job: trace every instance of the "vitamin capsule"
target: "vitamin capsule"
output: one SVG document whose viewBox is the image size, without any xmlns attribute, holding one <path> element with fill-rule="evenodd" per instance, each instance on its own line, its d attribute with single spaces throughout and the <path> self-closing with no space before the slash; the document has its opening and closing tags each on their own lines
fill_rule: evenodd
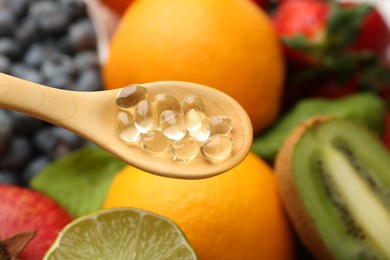
<svg viewBox="0 0 390 260">
<path fill-rule="evenodd" d="M 186 127 L 184 119 L 182 115 L 173 110 L 164 110 L 160 115 L 158 123 L 159 128 L 165 136 L 172 140 L 176 140 L 174 141 L 180 140 L 185 136 L 186 132 Z"/>
<path fill-rule="evenodd" d="M 139 132 L 143 133 L 144 134 L 148 132 L 149 130 L 153 129 L 156 123 L 156 113 L 154 108 L 153 103 L 147 100 L 141 100 L 137 105 L 134 112 L 134 119 L 135 125 Z"/>
<path fill-rule="evenodd" d="M 129 85 L 118 92 L 116 99 L 116 104 L 121 108 L 126 109 L 132 107 L 136 105 L 142 100 L 148 99 L 147 98 L 148 94 L 147 89 L 139 85 Z"/>
<path fill-rule="evenodd" d="M 171 140 L 166 137 L 161 131 L 152 130 L 147 133 L 141 137 L 140 143 L 140 147 L 145 151 L 151 153 L 160 153 L 168 150 L 170 146 L 171 142 Z"/>
<path fill-rule="evenodd" d="M 199 145 L 197 141 L 195 139 L 191 138 L 187 138 L 182 140 L 174 142 L 171 147 L 169 152 L 171 157 L 174 161 L 181 162 L 187 162 L 193 160 L 197 155 L 199 151 Z"/>
<path fill-rule="evenodd" d="M 231 131 L 232 127 L 232 123 L 231 119 L 226 116 L 217 116 L 213 117 L 208 120 L 208 124 L 210 129 L 210 137 L 211 135 L 220 134 L 227 134 Z"/>
<path fill-rule="evenodd" d="M 186 113 L 185 118 L 186 127 L 189 132 L 189 134 L 197 140 L 202 142 L 208 139 L 210 135 L 210 131 L 206 115 L 202 112 L 193 108 Z"/>
<path fill-rule="evenodd" d="M 192 95 L 191 95 L 184 97 L 182 106 L 183 108 L 183 114 L 185 114 L 192 109 L 194 109 L 202 112 L 205 113 L 205 107 L 202 100 L 196 96 Z"/>
<path fill-rule="evenodd" d="M 219 134 L 211 136 L 207 141 L 203 143 L 200 149 L 202 154 L 204 155 L 206 159 L 214 161 L 219 160 L 221 160 L 225 158 L 230 154 L 231 154 L 233 147 L 233 141 L 229 136 L 220 134 Z"/>
<path fill-rule="evenodd" d="M 132 143 L 137 142 L 140 136 L 140 133 L 136 127 L 135 127 L 133 115 L 131 113 L 124 111 L 120 111 L 117 116 L 117 125 L 118 137 L 123 141 L 127 143 Z"/>
<path fill-rule="evenodd" d="M 158 115 L 160 115 L 163 111 L 167 110 L 171 110 L 175 111 L 180 114 L 182 113 L 182 108 L 180 102 L 174 97 L 164 93 L 163 93 L 156 95 L 153 101 L 154 104 Z"/>
</svg>

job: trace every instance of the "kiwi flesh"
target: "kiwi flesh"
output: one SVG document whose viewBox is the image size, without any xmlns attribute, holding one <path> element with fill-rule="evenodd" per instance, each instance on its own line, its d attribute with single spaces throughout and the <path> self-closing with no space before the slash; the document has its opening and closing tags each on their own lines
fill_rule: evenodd
<svg viewBox="0 0 390 260">
<path fill-rule="evenodd" d="M 375 134 L 366 127 L 352 120 L 327 117 L 315 117 L 301 124 L 287 139 L 277 156 L 275 164 L 275 170 L 282 199 L 287 211 L 298 234 L 302 241 L 315 257 L 319 259 L 390 259 L 390 153 Z"/>
</svg>

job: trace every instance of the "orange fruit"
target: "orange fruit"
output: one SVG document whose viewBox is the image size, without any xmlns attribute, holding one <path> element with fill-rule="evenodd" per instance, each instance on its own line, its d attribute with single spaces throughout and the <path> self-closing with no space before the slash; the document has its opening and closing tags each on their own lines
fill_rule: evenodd
<svg viewBox="0 0 390 260">
<path fill-rule="evenodd" d="M 103 76 L 106 89 L 110 89 L 122 87 L 134 83 L 141 83 L 166 80 L 174 80 L 194 82 L 210 86 L 220 90 L 231 96 L 241 104 L 250 116 L 255 132 L 259 131 L 270 125 L 276 118 L 280 107 L 282 88 L 285 74 L 284 61 L 279 43 L 270 19 L 265 12 L 252 1 L 248 0 L 180 0 L 139 0 L 132 3 L 124 14 L 111 42 L 109 58 L 103 66 Z"/>
<path fill-rule="evenodd" d="M 210 178 L 195 180 L 174 179 L 153 175 L 130 166 L 126 167 L 114 178 L 104 205 L 105 208 L 120 207 L 132 207 L 147 210 L 164 216 L 172 220 L 181 228 L 200 259 L 294 259 L 294 247 L 292 234 L 277 191 L 275 177 L 268 165 L 251 152 L 244 161 L 233 169 L 223 174 Z"/>
</svg>

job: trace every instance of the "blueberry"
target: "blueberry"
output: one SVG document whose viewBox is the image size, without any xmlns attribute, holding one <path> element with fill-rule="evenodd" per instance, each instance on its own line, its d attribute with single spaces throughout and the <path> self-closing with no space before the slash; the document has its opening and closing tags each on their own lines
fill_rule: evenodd
<svg viewBox="0 0 390 260">
<path fill-rule="evenodd" d="M 74 90 L 83 91 L 97 91 L 102 89 L 101 76 L 99 72 L 95 70 L 89 69 L 90 70 L 86 70 L 82 71 L 77 80 L 75 84 L 76 89 Z"/>
<path fill-rule="evenodd" d="M 5 184 L 14 185 L 18 185 L 19 183 L 19 179 L 17 174 L 11 171 L 4 170 L 0 170 L 0 183 Z"/>
<path fill-rule="evenodd" d="M 19 43 L 14 40 L 13 38 L 7 37 L 4 37 L 0 38 L 0 54 L 7 56 L 12 59 L 16 59 L 19 55 L 20 56 L 21 51 L 21 47 Z"/>
<path fill-rule="evenodd" d="M 35 2 L 31 5 L 30 11 L 30 15 L 36 19 L 38 24 L 39 29 L 43 32 L 49 34 L 60 34 L 64 32 L 68 24 L 68 20 L 66 14 L 62 11 L 60 6 L 58 2 L 46 0 Z"/>
<path fill-rule="evenodd" d="M 61 9 L 62 9 L 64 13 L 69 17 L 67 18 L 73 21 L 80 18 L 85 17 L 87 14 L 87 10 L 84 2 L 79 0 L 60 0 Z"/>
<path fill-rule="evenodd" d="M 0 9 L 0 36 L 5 36 L 12 35 L 13 31 L 14 31 L 16 26 L 16 22 L 13 15 L 11 10 L 10 9 L 10 8 L 2 6 Z"/>
<path fill-rule="evenodd" d="M 96 47 L 96 37 L 93 25 L 89 19 L 82 19 L 71 25 L 69 29 L 68 34 L 65 39 L 66 44 L 68 49 L 72 52 L 76 52 L 89 49 L 92 49 Z"/>
<path fill-rule="evenodd" d="M 10 6 L 15 17 L 20 18 L 24 17 L 26 15 L 28 8 L 28 4 L 30 0 L 10 0 Z"/>
<path fill-rule="evenodd" d="M 32 155 L 32 151 L 30 143 L 26 138 L 15 136 L 11 141 L 6 152 L 0 159 L 0 170 L 8 170 L 17 172 L 23 168 L 28 161 Z"/>
<path fill-rule="evenodd" d="M 12 134 L 11 135 L 13 128 L 12 119 L 6 111 L 2 109 L 0 109 L 0 155 L 4 154 Z"/>
<path fill-rule="evenodd" d="M 35 43 L 28 48 L 24 56 L 23 62 L 28 66 L 37 68 L 41 66 L 45 60 L 56 52 L 55 47 L 48 43 Z"/>
<path fill-rule="evenodd" d="M 29 17 L 21 22 L 15 31 L 15 39 L 21 44 L 25 46 L 31 45 L 34 42 L 38 41 L 40 37 L 40 36 L 38 32 L 38 25 L 36 20 Z"/>
<path fill-rule="evenodd" d="M 76 54 L 74 58 L 74 63 L 77 69 L 81 71 L 81 70 L 90 69 L 96 69 L 100 68 L 100 65 L 98 57 L 96 52 L 95 51 L 87 50 L 88 51 L 83 51 Z"/>
<path fill-rule="evenodd" d="M 41 71 L 42 71 L 44 77 L 47 79 L 64 76 L 72 76 L 75 74 L 76 70 L 72 60 L 69 56 L 64 54 L 58 53 L 56 53 L 47 58 L 43 63 L 41 67 Z"/>
<path fill-rule="evenodd" d="M 70 90 L 68 89 L 73 89 L 74 82 L 73 78 L 69 75 L 64 75 L 66 74 L 56 77 L 52 77 L 46 80 L 45 85 L 56 88 L 61 89 L 65 89 Z"/>
<path fill-rule="evenodd" d="M 71 151 L 81 147 L 85 144 L 85 140 L 73 133 L 65 129 L 54 126 L 52 127 L 46 128 L 40 131 L 35 137 L 35 143 L 38 148 L 47 156 L 52 159 L 55 159 L 67 154 Z"/>
<path fill-rule="evenodd" d="M 28 185 L 29 181 L 38 173 L 46 167 L 51 161 L 48 157 L 44 156 L 42 156 L 37 158 L 36 158 L 29 162 L 24 170 L 21 175 L 21 180 L 22 184 L 27 185 Z"/>
<path fill-rule="evenodd" d="M 11 69 L 10 74 L 16 77 L 23 79 L 40 84 L 44 83 L 43 82 L 43 78 L 39 71 L 22 64 L 16 64 L 11 67 Z"/>
<path fill-rule="evenodd" d="M 6 56 L 0 54 L 0 73 L 9 73 L 11 67 L 11 63 L 10 59 Z"/>
<path fill-rule="evenodd" d="M 38 119 L 19 112 L 14 111 L 10 111 L 10 116 L 12 117 L 13 123 L 13 129 L 15 133 L 15 134 L 27 137 L 30 137 L 34 135 L 45 125 L 44 122 Z"/>
</svg>

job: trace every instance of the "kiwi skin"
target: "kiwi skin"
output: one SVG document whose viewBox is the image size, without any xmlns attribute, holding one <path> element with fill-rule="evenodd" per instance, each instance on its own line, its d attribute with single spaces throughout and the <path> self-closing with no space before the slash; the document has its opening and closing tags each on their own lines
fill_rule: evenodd
<svg viewBox="0 0 390 260">
<path fill-rule="evenodd" d="M 296 145 L 306 130 L 318 124 L 332 119 L 332 116 L 315 116 L 303 122 L 289 135 L 280 149 L 276 157 L 275 164 L 275 172 L 279 190 L 282 201 L 300 240 L 301 240 L 306 248 L 318 259 L 334 259 L 334 258 L 322 240 L 316 229 L 314 224 L 309 216 L 306 212 L 304 206 L 294 182 L 292 175 L 292 156 Z"/>
</svg>

